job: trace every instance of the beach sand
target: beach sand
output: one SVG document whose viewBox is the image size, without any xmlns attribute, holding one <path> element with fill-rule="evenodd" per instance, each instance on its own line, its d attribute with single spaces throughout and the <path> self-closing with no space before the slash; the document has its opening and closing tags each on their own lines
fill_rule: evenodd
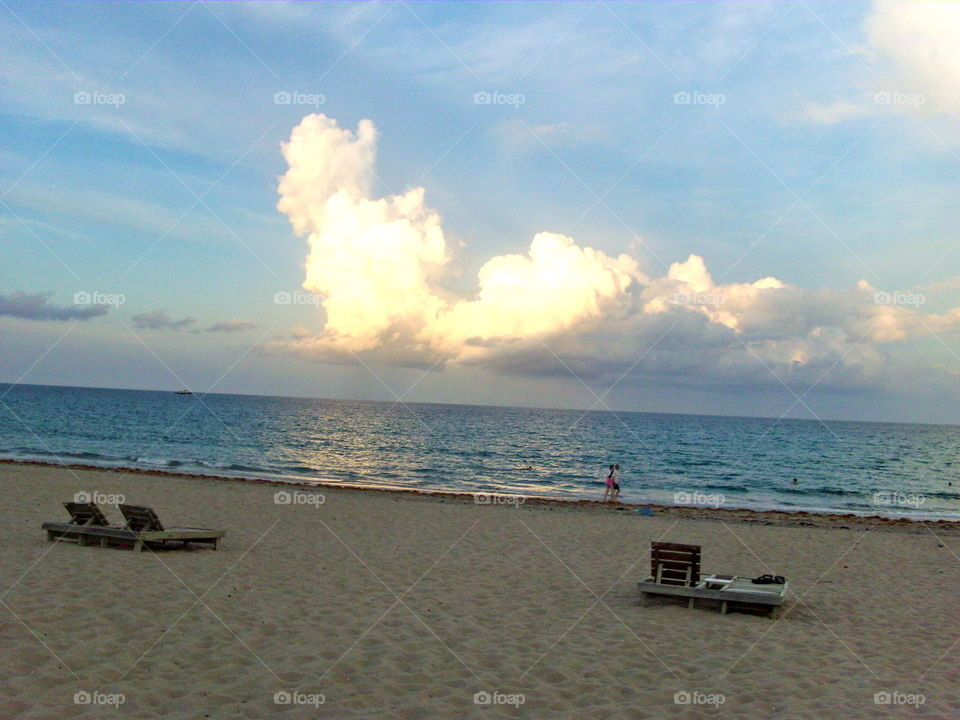
<svg viewBox="0 0 960 720">
<path fill-rule="evenodd" d="M 287 505 L 274 502 L 279 486 L 246 482 L 2 463 L 0 526 L 0 718 L 701 718 L 789 718 L 960 717 L 960 535 L 955 527 L 753 512 L 659 511 L 652 517 L 606 507 L 555 503 L 477 506 L 471 499 L 359 490 L 286 488 L 303 494 Z M 664 602 L 641 608 L 636 584 L 649 569 L 648 547 L 652 539 L 701 544 L 704 571 L 757 575 L 769 571 L 789 578 L 788 602 L 775 618 Z M 221 550 L 142 552 L 47 542 L 40 522 L 67 518 L 61 503 L 81 491 L 124 495 L 127 503 L 151 505 L 167 523 L 227 529 Z M 488 692 L 501 704 L 475 705 L 479 692 Z M 889 693 L 895 704 L 876 704 L 875 693 Z M 103 506 L 111 520 L 121 520 L 116 507 Z"/>
</svg>

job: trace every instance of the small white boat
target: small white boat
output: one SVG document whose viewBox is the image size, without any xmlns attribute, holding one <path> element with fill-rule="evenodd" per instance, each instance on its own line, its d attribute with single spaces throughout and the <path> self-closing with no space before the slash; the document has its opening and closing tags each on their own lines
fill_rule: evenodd
<svg viewBox="0 0 960 720">
<path fill-rule="evenodd" d="M 180 390 L 175 391 L 175 394 L 182 395 L 190 395 L 194 394 L 188 389 L 185 388 Z"/>
</svg>

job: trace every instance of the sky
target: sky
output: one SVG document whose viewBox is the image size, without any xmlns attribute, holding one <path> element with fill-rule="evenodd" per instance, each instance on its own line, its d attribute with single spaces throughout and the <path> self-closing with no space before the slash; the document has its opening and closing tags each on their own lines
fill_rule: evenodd
<svg viewBox="0 0 960 720">
<path fill-rule="evenodd" d="M 960 181 L 960 4 L 932 2 L 232 3 L 4 3 L 0 20 L 0 382 L 227 392 L 272 395 L 809 418 L 960 423 L 960 228 L 956 222 Z"/>
</svg>

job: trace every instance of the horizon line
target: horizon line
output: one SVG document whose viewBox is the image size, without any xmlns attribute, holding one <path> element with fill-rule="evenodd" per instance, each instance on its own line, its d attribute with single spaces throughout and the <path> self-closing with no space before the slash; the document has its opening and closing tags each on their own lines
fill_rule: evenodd
<svg viewBox="0 0 960 720">
<path fill-rule="evenodd" d="M 552 411 L 594 413 L 657 415 L 757 420 L 770 420 L 776 423 L 784 421 L 799 422 L 904 425 L 917 425 L 941 427 L 960 427 L 960 423 L 911 421 L 871 420 L 859 420 L 836 418 L 825 418 L 816 416 L 808 418 L 767 416 L 761 415 L 736 415 L 730 414 L 639 410 L 616 410 L 607 408 L 549 407 L 518 405 L 471 403 L 463 402 L 445 402 L 414 400 L 379 400 L 345 397 L 329 397 L 290 395 L 279 395 L 233 392 L 213 392 L 191 391 L 191 395 L 207 396 L 211 395 L 347 402 L 380 403 L 410 405 L 424 405 Z M 0 381 L 0 385 L 10 386 L 8 392 L 16 387 L 64 388 L 90 390 L 107 390 L 135 392 L 177 393 L 175 389 L 155 389 L 76 385 L 65 385 L 49 383 L 29 383 Z"/>
</svg>

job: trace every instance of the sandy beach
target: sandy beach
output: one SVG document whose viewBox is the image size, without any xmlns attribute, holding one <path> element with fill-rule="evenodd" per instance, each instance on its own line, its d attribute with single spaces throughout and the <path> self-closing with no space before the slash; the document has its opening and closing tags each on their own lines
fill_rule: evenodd
<svg viewBox="0 0 960 720">
<path fill-rule="evenodd" d="M 960 529 L 948 525 L 744 512 L 657 510 L 652 518 L 627 509 L 563 503 L 475 504 L 471 498 L 417 496 L 410 493 L 297 487 L 211 479 L 6 463 L 0 466 L 0 481 L 5 499 L 0 514 L 0 718 L 11 718 L 640 718 L 759 717 L 778 718 L 956 717 L 960 709 L 960 629 Z M 705 571 L 757 575 L 771 571 L 790 581 L 787 604 L 773 617 L 664 603 L 641 608 L 636 584 L 647 572 L 652 539 L 701 544 Z M 220 550 L 136 552 L 47 542 L 40 523 L 67 518 L 61 503 L 79 492 L 154 507 L 166 524 L 222 528 L 228 533 Z M 104 504 L 109 519 L 120 522 L 118 509 Z"/>
</svg>

